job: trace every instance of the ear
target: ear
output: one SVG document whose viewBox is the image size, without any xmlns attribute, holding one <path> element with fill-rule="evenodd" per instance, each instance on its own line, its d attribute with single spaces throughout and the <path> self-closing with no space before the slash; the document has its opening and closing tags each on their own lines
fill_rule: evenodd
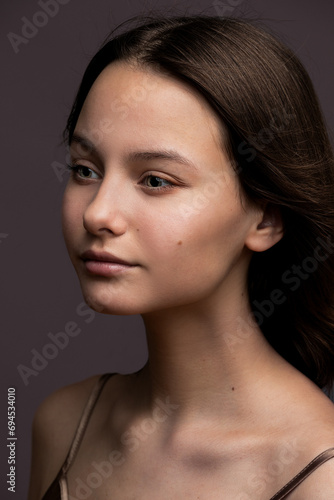
<svg viewBox="0 0 334 500">
<path fill-rule="evenodd" d="M 259 216 L 251 228 L 245 241 L 245 245 L 251 250 L 257 252 L 265 251 L 275 245 L 283 236 L 284 232 L 284 228 L 281 213 L 279 207 L 275 205 L 268 204 L 258 212 Z"/>
</svg>

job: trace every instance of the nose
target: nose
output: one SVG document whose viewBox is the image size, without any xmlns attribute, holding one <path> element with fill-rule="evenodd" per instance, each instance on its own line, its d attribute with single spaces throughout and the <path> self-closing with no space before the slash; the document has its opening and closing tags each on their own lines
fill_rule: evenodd
<svg viewBox="0 0 334 500">
<path fill-rule="evenodd" d="M 113 183 L 101 182 L 92 200 L 85 209 L 83 216 L 83 225 L 87 232 L 99 236 L 105 233 L 117 235 L 121 235 L 125 233 L 127 229 L 126 202 L 126 198 L 119 184 L 117 186 Z"/>
</svg>

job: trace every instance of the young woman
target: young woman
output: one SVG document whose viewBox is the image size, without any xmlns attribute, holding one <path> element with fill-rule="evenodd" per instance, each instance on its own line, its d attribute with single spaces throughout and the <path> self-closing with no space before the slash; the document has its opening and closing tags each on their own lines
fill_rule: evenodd
<svg viewBox="0 0 334 500">
<path fill-rule="evenodd" d="M 198 16 L 150 20 L 108 41 L 88 65 L 67 124 L 66 136 L 71 148 L 71 174 L 63 199 L 63 232 L 70 257 L 78 275 L 85 300 L 90 307 L 105 314 L 141 314 L 146 328 L 150 361 L 137 373 L 127 375 L 113 374 L 99 375 L 53 393 L 39 408 L 35 418 L 30 500 L 79 499 L 132 499 L 279 500 L 327 500 L 334 497 L 334 406 L 320 388 L 331 387 L 334 369 L 333 302 L 333 201 L 334 185 L 333 154 L 311 82 L 297 57 L 267 32 L 244 20 Z"/>
</svg>

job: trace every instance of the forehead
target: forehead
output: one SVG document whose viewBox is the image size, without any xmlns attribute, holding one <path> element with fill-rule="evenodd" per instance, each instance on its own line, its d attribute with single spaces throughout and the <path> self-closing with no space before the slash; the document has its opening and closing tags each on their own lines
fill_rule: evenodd
<svg viewBox="0 0 334 500">
<path fill-rule="evenodd" d="M 123 62 L 118 61 L 109 65 L 103 70 L 94 83 L 87 97 L 79 117 L 76 129 L 84 128 L 93 131 L 95 136 L 99 136 L 101 140 L 108 139 L 108 130 L 112 130 L 113 139 L 120 138 L 125 141 L 126 136 L 133 141 L 137 142 L 172 141 L 174 147 L 183 146 L 188 142 L 204 150 L 215 148 L 221 155 L 227 134 L 219 118 L 202 95 L 189 85 L 171 76 L 146 69 Z"/>
</svg>

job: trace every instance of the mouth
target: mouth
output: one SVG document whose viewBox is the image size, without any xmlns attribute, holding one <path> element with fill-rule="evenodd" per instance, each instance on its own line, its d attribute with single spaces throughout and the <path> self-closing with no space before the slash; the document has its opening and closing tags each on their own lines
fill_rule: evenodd
<svg viewBox="0 0 334 500">
<path fill-rule="evenodd" d="M 86 250 L 88 251 L 83 252 L 80 257 L 85 262 L 89 261 L 106 262 L 125 265 L 131 266 L 135 265 L 125 260 L 121 259 L 114 255 L 110 253 L 102 251 L 102 252 L 95 251 L 91 250 Z"/>
<path fill-rule="evenodd" d="M 104 251 L 100 252 L 91 250 L 87 250 L 80 255 L 86 270 L 89 274 L 104 276 L 112 276 L 116 274 L 122 273 L 131 269 L 138 266 L 137 265 L 125 260 L 118 257 L 110 253 Z"/>
</svg>

